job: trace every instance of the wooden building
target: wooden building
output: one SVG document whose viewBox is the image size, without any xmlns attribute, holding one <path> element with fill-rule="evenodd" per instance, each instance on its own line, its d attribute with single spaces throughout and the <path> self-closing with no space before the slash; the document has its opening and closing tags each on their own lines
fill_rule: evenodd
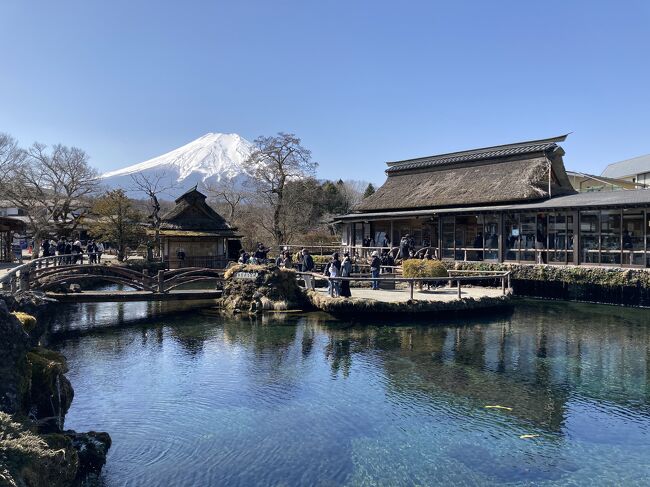
<svg viewBox="0 0 650 487">
<path fill-rule="evenodd" d="M 161 228 L 160 232 L 163 258 L 168 263 L 170 268 L 187 267 L 199 267 L 224 268 L 229 260 L 237 260 L 240 247 L 241 249 L 240 237 L 236 232 L 236 228 L 232 227 L 214 210 L 206 202 L 206 196 L 199 192 L 195 186 L 190 190 L 175 200 L 175 207 L 162 217 Z"/>
<path fill-rule="evenodd" d="M 25 223 L 17 219 L 5 217 L 0 217 L 0 262 L 4 263 L 13 262 L 15 259 L 14 254 L 12 249 L 13 237 L 14 232 L 25 232 Z"/>
<path fill-rule="evenodd" d="M 372 195 L 364 199 L 354 212 L 337 218 L 343 229 L 343 244 L 352 251 L 363 254 L 363 240 L 370 238 L 373 246 L 395 249 L 406 234 L 416 249 L 429 249 L 430 253 L 442 259 L 472 261 L 605 265 L 639 267 L 650 267 L 650 189 L 579 193 L 573 188 L 565 170 L 563 160 L 564 151 L 558 144 L 567 138 L 560 137 L 524 142 L 388 163 L 386 182 Z"/>
</svg>

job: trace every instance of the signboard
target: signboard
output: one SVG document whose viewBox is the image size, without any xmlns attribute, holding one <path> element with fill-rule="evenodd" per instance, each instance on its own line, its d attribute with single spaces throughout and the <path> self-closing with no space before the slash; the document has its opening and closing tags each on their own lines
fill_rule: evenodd
<svg viewBox="0 0 650 487">
<path fill-rule="evenodd" d="M 234 277 L 236 279 L 249 280 L 256 280 L 259 274 L 256 272 L 247 272 L 242 271 L 234 273 Z"/>
</svg>

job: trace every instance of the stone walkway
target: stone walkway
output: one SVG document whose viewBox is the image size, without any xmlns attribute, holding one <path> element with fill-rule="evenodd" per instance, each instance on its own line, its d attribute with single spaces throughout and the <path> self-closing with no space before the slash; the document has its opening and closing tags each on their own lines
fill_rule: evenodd
<svg viewBox="0 0 650 487">
<path fill-rule="evenodd" d="M 351 288 L 352 298 L 370 299 L 385 302 L 407 302 L 410 298 L 410 289 L 388 290 L 372 290 L 369 288 Z M 423 291 L 414 290 L 413 300 L 437 302 L 450 302 L 458 299 L 458 292 L 456 287 L 450 288 L 445 287 L 428 290 L 424 289 Z M 465 287 L 461 289 L 461 297 L 465 298 L 498 297 L 503 295 L 501 288 L 487 287 Z M 327 290 L 320 288 L 316 290 L 327 296 Z"/>
</svg>

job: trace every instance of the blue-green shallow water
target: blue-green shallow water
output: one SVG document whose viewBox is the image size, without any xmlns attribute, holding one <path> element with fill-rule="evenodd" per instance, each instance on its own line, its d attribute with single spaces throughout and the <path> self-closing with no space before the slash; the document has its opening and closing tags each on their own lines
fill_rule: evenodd
<svg viewBox="0 0 650 487">
<path fill-rule="evenodd" d="M 75 398 L 65 426 L 78 430 L 109 431 L 114 441 L 102 479 L 108 486 L 251 485 L 648 485 L 650 477 L 650 335 L 647 323 L 648 311 L 562 303 L 521 302 L 511 315 L 430 326 L 342 326 L 321 313 L 254 320 L 209 317 L 190 310 L 181 316 L 157 317 L 152 324 L 90 332 L 54 343 L 68 358 Z M 111 322 L 111 304 L 81 305 L 66 312 L 66 327 L 82 326 L 90 305 L 105 309 L 93 313 Z M 486 404 L 512 407 L 512 411 L 485 408 Z M 129 304 L 121 304 L 121 315 L 129 317 Z M 540 436 L 521 440 L 524 434 Z"/>
</svg>

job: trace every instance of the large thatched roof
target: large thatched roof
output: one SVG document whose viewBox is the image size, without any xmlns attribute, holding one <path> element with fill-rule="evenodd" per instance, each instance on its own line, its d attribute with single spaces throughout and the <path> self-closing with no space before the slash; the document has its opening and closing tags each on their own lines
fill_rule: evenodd
<svg viewBox="0 0 650 487">
<path fill-rule="evenodd" d="M 387 180 L 374 194 L 364 199 L 356 210 L 363 212 L 389 210 L 445 207 L 541 200 L 549 197 L 549 163 L 552 167 L 551 184 L 552 197 L 575 193 L 567 176 L 562 159 L 564 152 L 556 143 L 565 140 L 566 136 L 526 142 L 387 163 Z"/>
<path fill-rule="evenodd" d="M 162 217 L 161 230 L 189 231 L 194 232 L 210 232 L 225 236 L 235 236 L 234 228 L 230 227 L 223 217 L 211 208 L 206 202 L 206 196 L 198 191 L 196 187 L 190 190 L 175 200 L 176 206 Z"/>
</svg>

